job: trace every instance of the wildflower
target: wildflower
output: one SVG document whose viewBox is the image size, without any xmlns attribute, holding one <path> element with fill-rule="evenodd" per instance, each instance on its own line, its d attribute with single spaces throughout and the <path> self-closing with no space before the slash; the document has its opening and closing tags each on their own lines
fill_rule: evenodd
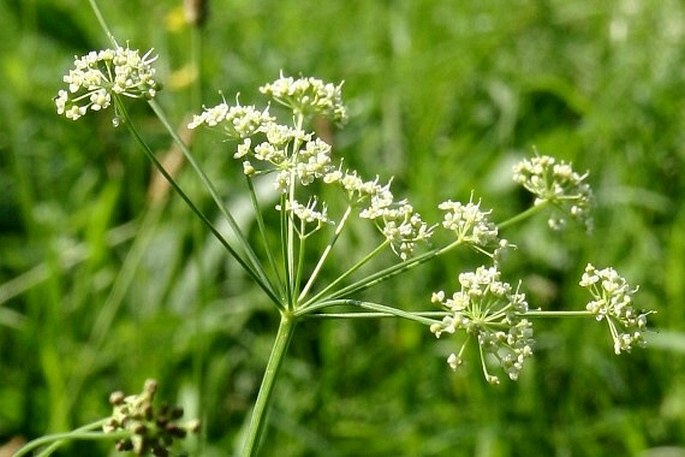
<svg viewBox="0 0 685 457">
<path fill-rule="evenodd" d="M 209 127 L 220 126 L 228 137 L 234 139 L 245 139 L 253 135 L 258 132 L 266 131 L 275 119 L 268 114 L 268 107 L 262 111 L 257 110 L 254 106 L 243 106 L 238 103 L 234 106 L 230 106 L 225 102 L 210 108 L 205 107 L 203 112 L 198 115 L 194 115 L 192 120 L 188 125 L 188 129 L 194 129 L 203 124 Z"/>
<path fill-rule="evenodd" d="M 313 135 L 302 130 L 275 123 L 271 123 L 266 130 L 266 137 L 268 142 L 276 146 L 284 146 L 290 143 L 296 143 L 301 144 L 305 142 L 310 141 Z"/>
<path fill-rule="evenodd" d="M 377 210 L 390 205 L 393 201 L 394 197 L 390 191 L 390 182 L 384 186 L 378 184 L 379 177 L 372 181 L 365 181 L 359 176 L 355 170 L 346 170 L 344 173 L 341 168 L 329 170 L 323 178 L 323 181 L 328 184 L 339 184 L 346 193 L 349 200 L 358 204 L 366 201 L 370 201 L 369 207 L 362 211 L 361 217 L 371 219 L 378 217 Z"/>
<path fill-rule="evenodd" d="M 495 251 L 498 252 L 507 247 L 506 241 L 498 239 L 498 230 L 496 225 L 488 219 L 491 211 L 484 211 L 480 209 L 480 201 L 474 204 L 471 200 L 466 204 L 449 200 L 439 204 L 438 208 L 445 211 L 442 227 L 454 232 L 458 241 L 467 243 L 477 248 L 483 248 L 496 242 L 499 245 Z"/>
<path fill-rule="evenodd" d="M 395 204 L 388 205 L 381 210 L 377 212 L 376 221 L 380 231 L 390 243 L 391 248 L 395 254 L 399 256 L 402 260 L 406 260 L 414 252 L 416 243 L 426 241 L 432 236 L 433 227 L 428 226 L 422 219 L 419 213 L 415 212 L 412 206 L 405 199 Z"/>
<path fill-rule="evenodd" d="M 592 228 L 593 223 L 590 213 L 595 201 L 590 187 L 584 180 L 588 177 L 587 173 L 580 175 L 572 170 L 571 165 L 561 161 L 557 163 L 555 159 L 549 156 L 536 156 L 530 160 L 526 159 L 515 165 L 513 179 L 536 196 L 535 205 L 550 203 L 556 207 L 561 214 L 550 217 L 547 221 L 552 229 L 562 229 L 566 223 L 566 215 L 584 224 L 589 232 Z"/>
<path fill-rule="evenodd" d="M 149 453 L 156 456 L 168 456 L 170 447 L 174 439 L 184 439 L 189 431 L 195 433 L 199 430 L 199 422 L 194 420 L 183 424 L 177 422 L 183 416 L 183 410 L 177 407 L 171 408 L 164 405 L 157 409 L 153 404 L 154 397 L 157 390 L 157 383 L 153 380 L 146 380 L 142 394 L 126 396 L 121 392 L 114 392 L 110 397 L 110 402 L 113 406 L 113 414 L 103 426 L 103 432 L 108 433 L 123 430 L 131 432 L 131 436 L 117 442 L 116 448 L 120 451 L 131 451 L 138 455 L 145 455 Z"/>
<path fill-rule="evenodd" d="M 261 92 L 272 97 L 278 102 L 290 108 L 295 112 L 306 116 L 316 114 L 330 118 L 336 122 L 341 124 L 347 121 L 347 113 L 342 101 L 342 83 L 337 86 L 312 77 L 295 79 L 291 77 L 285 77 L 281 74 L 280 78 L 273 82 L 260 87 Z"/>
<path fill-rule="evenodd" d="M 365 181 L 354 171 L 343 171 L 342 164 L 336 168 L 332 163 L 331 146 L 313 134 L 302 130 L 299 125 L 292 127 L 280 124 L 264 110 L 260 112 L 253 106 L 228 106 L 225 102 L 205 110 L 194 117 L 188 128 L 195 128 L 202 125 L 223 127 L 228 138 L 240 140 L 233 157 L 242 161 L 243 171 L 247 176 L 270 173 L 274 174 L 274 185 L 279 192 L 289 195 L 295 185 L 308 186 L 317 180 L 341 186 L 351 203 L 362 207 L 360 217 L 373 220 L 396 254 L 405 261 L 413 251 L 416 244 L 431 237 L 433 228 L 428 226 L 406 201 L 395 202 L 389 184 L 381 185 L 378 177 L 370 181 Z M 346 118 L 346 113 L 341 101 L 341 85 L 326 84 L 315 78 L 289 78 L 282 76 L 274 82 L 261 87 L 260 91 L 292 109 L 295 114 L 328 116 L 340 122 Z M 325 205 L 321 211 L 315 209 L 317 203 L 315 199 L 304 205 L 289 197 L 283 209 L 301 220 L 303 224 L 316 223 L 314 231 L 330 221 L 327 217 Z M 300 232 L 301 237 L 309 236 Z M 281 205 L 276 208 L 282 210 Z"/>
<path fill-rule="evenodd" d="M 277 137 L 262 143 L 254 148 L 254 159 L 269 163 L 265 171 L 277 170 L 275 185 L 277 189 L 284 193 L 288 191 L 291 182 L 295 177 L 302 186 L 308 186 L 317 179 L 321 179 L 332 169 L 330 153 L 332 147 L 318 138 L 311 140 L 312 134 L 281 126 L 274 126 L 275 129 L 281 127 Z M 294 152 L 290 152 L 296 143 L 299 145 L 305 141 L 304 147 Z"/>
<path fill-rule="evenodd" d="M 87 110 L 96 111 L 104 110 L 111 105 L 113 96 L 121 95 L 133 98 L 152 99 L 161 87 L 154 79 L 155 69 L 150 66 L 158 56 L 152 56 L 152 49 L 141 57 L 138 50 L 134 50 L 118 46 L 114 49 L 108 49 L 97 52 L 93 51 L 86 55 L 79 57 L 75 57 L 74 66 L 62 80 L 68 84 L 68 90 L 60 90 L 54 100 L 58 114 L 63 115 L 69 119 L 75 120 L 86 114 Z"/>
<path fill-rule="evenodd" d="M 612 268 L 598 270 L 591 264 L 587 264 L 579 285 L 589 290 L 594 300 L 590 301 L 585 308 L 596 316 L 597 321 L 606 320 L 614 343 L 614 350 L 617 355 L 625 351 L 629 352 L 634 345 L 644 346 L 645 342 L 642 334 L 647 324 L 647 316 L 652 312 L 640 313 L 632 307 L 632 297 L 638 288 L 631 288 L 627 281 Z"/>
<path fill-rule="evenodd" d="M 446 298 L 444 291 L 434 292 L 431 299 L 432 303 L 440 303 L 447 312 L 442 321 L 431 325 L 430 330 L 439 339 L 444 332 L 452 334 L 459 330 L 464 330 L 467 337 L 457 354 L 453 353 L 448 357 L 448 363 L 453 370 L 463 363 L 462 355 L 468 342 L 474 337 L 478 345 L 483 373 L 488 383 L 499 384 L 499 378 L 489 372 L 486 363 L 486 357 L 490 356 L 497 361 L 511 380 L 518 379 L 524 361 L 532 355 L 533 331 L 531 322 L 522 317 L 528 310 L 528 305 L 525 299 L 525 295 L 517 290 L 513 291 L 510 284 L 500 281 L 500 273 L 496 267 L 487 268 L 481 265 L 475 272 L 467 272 L 459 275 L 460 291 L 454 293 L 451 298 Z"/>
<path fill-rule="evenodd" d="M 372 181 L 364 181 L 353 172 L 340 177 L 340 182 L 350 198 L 355 199 L 359 203 L 368 199 L 368 206 L 360 211 L 359 216 L 365 219 L 373 220 L 380 231 L 389 243 L 393 252 L 403 260 L 407 259 L 414 251 L 416 244 L 428 240 L 432 235 L 434 227 L 428 225 L 406 200 L 396 202 L 390 188 L 390 183 L 383 186 L 378 183 L 378 177 Z"/>
<path fill-rule="evenodd" d="M 300 150 L 296 157 L 296 163 L 295 165 L 296 173 L 301 183 L 305 186 L 310 184 L 316 179 L 320 179 L 332 169 L 330 153 L 332 147 L 317 137 L 314 141 L 307 141 L 304 149 Z"/>
<path fill-rule="evenodd" d="M 310 199 L 306 205 L 302 204 L 295 200 L 291 201 L 287 199 L 285 210 L 301 220 L 301 228 L 297 230 L 301 238 L 305 238 L 321 228 L 325 224 L 333 224 L 334 222 L 328 218 L 327 211 L 327 206 L 323 203 L 320 210 L 317 209 L 318 201 L 316 197 Z M 304 231 L 306 224 L 315 224 L 315 227 L 307 232 Z M 276 210 L 281 211 L 281 205 L 276 205 Z"/>
</svg>

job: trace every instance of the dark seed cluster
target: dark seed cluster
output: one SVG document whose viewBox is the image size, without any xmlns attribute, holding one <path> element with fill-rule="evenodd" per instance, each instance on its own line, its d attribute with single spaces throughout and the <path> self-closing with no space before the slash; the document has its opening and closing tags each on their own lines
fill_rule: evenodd
<svg viewBox="0 0 685 457">
<path fill-rule="evenodd" d="M 124 430 L 129 431 L 131 435 L 116 442 L 116 450 L 124 452 L 132 452 L 136 455 L 150 455 L 163 457 L 170 456 L 170 448 L 175 440 L 184 439 L 189 433 L 196 433 L 199 429 L 199 421 L 194 420 L 186 423 L 178 422 L 184 414 L 182 408 L 163 404 L 157 409 L 153 403 L 157 388 L 157 382 L 153 380 L 147 380 L 143 390 L 140 394 L 127 396 L 122 392 L 115 392 L 110 395 L 110 402 L 113 406 L 113 413 L 109 421 L 103 426 L 103 430 L 107 433 Z"/>
</svg>

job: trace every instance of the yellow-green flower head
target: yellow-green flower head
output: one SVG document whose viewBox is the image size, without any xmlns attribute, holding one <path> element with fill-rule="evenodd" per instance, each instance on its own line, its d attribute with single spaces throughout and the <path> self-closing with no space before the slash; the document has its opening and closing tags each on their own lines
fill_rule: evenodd
<svg viewBox="0 0 685 457">
<path fill-rule="evenodd" d="M 56 105 L 58 114 L 63 115 L 69 119 L 75 120 L 86 114 L 87 110 L 98 111 L 108 108 L 111 104 L 113 96 L 124 96 L 134 98 L 152 99 L 161 87 L 154 79 L 155 70 L 151 65 L 158 56 L 152 56 L 152 49 L 141 57 L 138 50 L 134 50 L 118 46 L 114 49 L 108 49 L 97 52 L 93 51 L 86 55 L 75 58 L 73 67 L 62 80 L 69 85 L 67 90 L 60 90 L 54 100 Z"/>
</svg>

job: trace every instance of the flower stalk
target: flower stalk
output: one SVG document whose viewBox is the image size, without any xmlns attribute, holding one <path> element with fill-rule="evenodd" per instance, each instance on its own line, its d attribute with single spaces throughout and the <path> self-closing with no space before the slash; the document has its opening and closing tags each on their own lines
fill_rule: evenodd
<svg viewBox="0 0 685 457">
<path fill-rule="evenodd" d="M 44 449 L 35 455 L 38 457 L 47 457 L 68 441 L 77 440 L 113 440 L 127 436 L 127 434 L 121 434 L 122 436 L 107 435 L 100 431 L 94 431 L 102 428 L 108 419 L 101 419 L 78 428 L 69 432 L 51 434 L 43 436 L 31 441 L 26 444 L 14 454 L 14 457 L 22 457 L 30 455 L 31 452 L 44 446 L 48 446 Z"/>
<path fill-rule="evenodd" d="M 295 329 L 296 317 L 286 312 L 282 312 L 279 327 L 274 341 L 261 384 L 245 437 L 242 456 L 256 456 L 268 421 L 268 409 L 272 401 L 275 385 Z"/>
</svg>

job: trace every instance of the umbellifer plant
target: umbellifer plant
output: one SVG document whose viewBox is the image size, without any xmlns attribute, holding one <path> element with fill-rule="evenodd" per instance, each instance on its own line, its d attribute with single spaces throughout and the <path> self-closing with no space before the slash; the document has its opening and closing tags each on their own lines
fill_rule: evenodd
<svg viewBox="0 0 685 457">
<path fill-rule="evenodd" d="M 588 263 L 578 285 L 588 290 L 590 299 L 583 310 L 547 311 L 529 306 L 521 282 L 507 282 L 499 271 L 504 252 L 515 247 L 500 235 L 502 230 L 538 213 L 546 213 L 551 230 L 560 230 L 573 221 L 589 231 L 592 227 L 593 193 L 586 181 L 589 174 L 576 172 L 570 164 L 539 153 L 515 165 L 512 178 L 535 196 L 533 207 L 506 221 L 496 223 L 491 210 L 482 208 L 480 200 L 471 195 L 467 201 L 448 200 L 437 204 L 444 218 L 436 223 L 426 222 L 407 199 L 396 197 L 391 188 L 392 179 L 364 175 L 335 157 L 331 146 L 310 129 L 314 117 L 327 118 L 339 126 L 349 120 L 342 96 L 342 84 L 331 84 L 312 77 L 293 78 L 282 75 L 258 89 L 267 99 L 286 108 L 286 122 L 271 113 L 269 102 L 261 107 L 223 101 L 196 114 L 187 127 L 217 130 L 245 175 L 245 190 L 250 196 L 263 247 L 254 249 L 192 152 L 175 132 L 155 98 L 160 87 L 153 64 L 157 57 L 119 44 L 110 33 L 94 1 L 89 2 L 114 46 L 76 58 L 55 100 L 58 114 L 74 121 L 92 111 L 100 111 L 114 107 L 114 126 L 125 126 L 164 177 L 272 303 L 280 323 L 243 442 L 242 455 L 256 455 L 264 432 L 266 415 L 282 363 L 299 321 L 311 317 L 359 319 L 396 317 L 417 322 L 439 338 L 454 337 L 455 349 L 446 360 L 453 371 L 463 364 L 465 350 L 471 345 L 478 351 L 482 373 L 488 383 L 499 384 L 503 375 L 515 381 L 534 350 L 533 319 L 587 316 L 608 326 L 616 355 L 643 344 L 648 313 L 635 310 L 631 299 L 637 290 L 612 268 L 598 268 Z M 414 274 L 417 267 L 457 249 L 472 249 L 483 255 L 483 266 L 461 273 L 450 290 L 427 293 L 426 300 L 434 303 L 435 311 L 412 311 L 359 298 L 361 292 L 399 275 Z M 173 138 L 230 227 L 230 237 L 223 233 L 183 190 L 154 155 L 125 108 L 127 98 L 146 100 Z M 119 450 L 165 455 L 166 434 L 141 439 L 139 432 L 152 427 L 141 423 L 148 413 L 130 420 L 129 411 L 149 400 L 150 392 L 144 398 L 113 396 L 114 414 L 100 424 L 103 434 L 117 440 Z M 320 281 L 343 233 L 356 217 L 373 225 L 378 231 L 378 246 L 361 256 L 331 283 Z M 397 262 L 365 276 L 354 275 L 388 249 L 394 253 Z M 259 200 L 254 185 L 257 179 L 270 179 L 278 195 L 275 206 Z M 306 262 L 315 236 L 326 241 L 315 262 Z M 332 187 L 339 201 L 330 206 L 319 190 Z M 262 215 L 275 210 L 277 225 L 272 228 Z M 197 428 L 194 423 L 180 430 Z M 274 229 L 279 236 L 268 236 Z"/>
</svg>

